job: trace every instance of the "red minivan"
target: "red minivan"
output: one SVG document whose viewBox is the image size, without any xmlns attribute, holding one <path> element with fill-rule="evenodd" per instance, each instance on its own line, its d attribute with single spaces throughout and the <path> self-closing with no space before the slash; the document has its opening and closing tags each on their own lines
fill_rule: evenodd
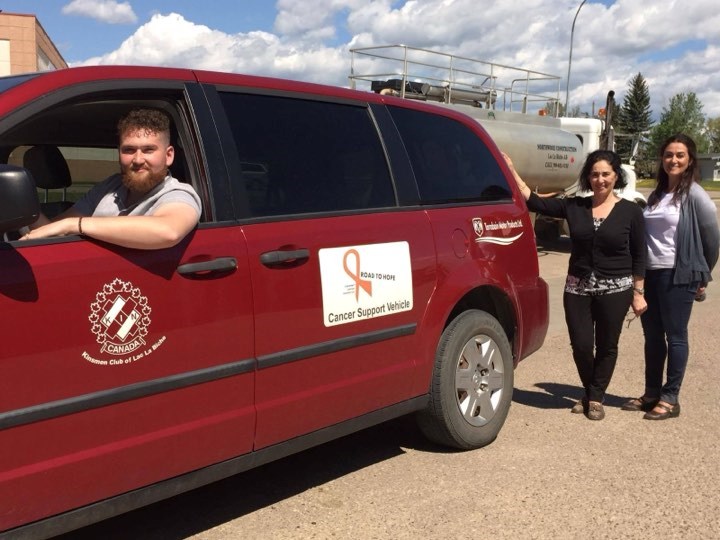
<svg viewBox="0 0 720 540">
<path fill-rule="evenodd" d="M 466 450 L 492 443 L 504 423 L 512 399 L 514 366 L 542 345 L 548 325 L 548 287 L 540 277 L 530 218 L 496 146 L 474 120 L 444 108 L 370 93 L 266 78 L 179 69 L 128 67 L 88 67 L 0 78 L 0 310 L 4 343 L 0 355 L 0 532 L 10 537 L 49 537 L 176 494 L 401 415 L 416 413 L 420 427 L 432 441 Z M 134 107 L 158 107 L 172 116 L 173 176 L 193 185 L 203 200 L 201 224 L 177 247 L 154 251 L 132 250 L 76 236 L 22 242 L 17 231 L 36 220 L 39 210 L 52 217 L 118 168 L 116 120 Z"/>
</svg>

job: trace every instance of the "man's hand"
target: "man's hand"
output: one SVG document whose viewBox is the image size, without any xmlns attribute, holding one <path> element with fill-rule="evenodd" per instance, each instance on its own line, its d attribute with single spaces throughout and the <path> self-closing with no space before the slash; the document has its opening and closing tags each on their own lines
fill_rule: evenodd
<svg viewBox="0 0 720 540">
<path fill-rule="evenodd" d="M 64 236 L 74 234 L 79 234 L 79 217 L 72 217 L 70 218 L 64 218 L 57 221 L 51 222 L 31 230 L 19 239 L 21 240 L 30 240 L 58 236 Z"/>
</svg>

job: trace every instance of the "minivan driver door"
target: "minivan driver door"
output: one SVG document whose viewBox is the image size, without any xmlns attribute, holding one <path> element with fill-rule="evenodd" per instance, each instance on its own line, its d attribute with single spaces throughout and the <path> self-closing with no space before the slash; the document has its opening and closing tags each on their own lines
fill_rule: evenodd
<svg viewBox="0 0 720 540">
<path fill-rule="evenodd" d="M 219 462 L 251 450 L 255 424 L 252 300 L 245 242 L 239 227 L 230 221 L 202 224 L 174 248 L 147 251 L 127 249 L 75 236 L 0 244 L 0 309 L 3 333 L 0 373 L 0 530 L 75 508 Z M 31 133 L 34 125 L 56 130 L 53 113 L 43 111 L 17 126 L 15 133 Z M 77 169 L 83 156 L 97 156 L 88 145 L 81 149 L 71 140 L 76 150 L 64 153 L 72 171 Z M 85 134 L 101 145 L 105 126 L 98 121 L 100 132 Z M 228 262 L 222 271 L 212 271 L 212 261 Z M 64 116 L 75 137 L 73 117 Z M 82 116 L 82 106 L 76 103 L 65 112 L 77 109 Z M 7 133 L 0 133 L 0 145 L 7 141 Z M 49 108 L 54 99 L 45 97 Z"/>
</svg>

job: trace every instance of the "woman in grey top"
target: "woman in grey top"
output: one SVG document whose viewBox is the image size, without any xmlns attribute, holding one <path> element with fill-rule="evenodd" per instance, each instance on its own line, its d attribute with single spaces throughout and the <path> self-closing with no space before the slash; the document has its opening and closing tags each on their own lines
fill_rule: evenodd
<svg viewBox="0 0 720 540">
<path fill-rule="evenodd" d="M 676 417 L 680 414 L 679 394 L 689 355 L 688 325 L 694 300 L 703 298 L 712 270 L 718 259 L 719 235 L 716 206 L 699 183 L 696 145 L 691 138 L 683 134 L 678 134 L 665 141 L 660 150 L 661 166 L 658 171 L 657 186 L 649 198 L 648 205 L 644 212 L 648 248 L 645 284 L 645 295 L 648 308 L 641 318 L 645 339 L 645 390 L 643 396 L 623 404 L 623 410 L 645 410 L 644 419 L 659 420 Z M 665 384 L 662 378 L 667 359 Z"/>
</svg>

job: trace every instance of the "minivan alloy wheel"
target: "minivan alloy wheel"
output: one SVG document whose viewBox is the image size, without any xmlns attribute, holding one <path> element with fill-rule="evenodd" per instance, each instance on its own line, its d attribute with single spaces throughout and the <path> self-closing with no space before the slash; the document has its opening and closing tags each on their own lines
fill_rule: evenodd
<svg viewBox="0 0 720 540">
<path fill-rule="evenodd" d="M 474 426 L 482 426 L 492 419 L 501 401 L 504 379 L 502 358 L 498 345 L 488 335 L 478 335 L 467 341 L 458 359 L 456 373 L 457 403 L 461 413 L 467 422 Z"/>
</svg>

